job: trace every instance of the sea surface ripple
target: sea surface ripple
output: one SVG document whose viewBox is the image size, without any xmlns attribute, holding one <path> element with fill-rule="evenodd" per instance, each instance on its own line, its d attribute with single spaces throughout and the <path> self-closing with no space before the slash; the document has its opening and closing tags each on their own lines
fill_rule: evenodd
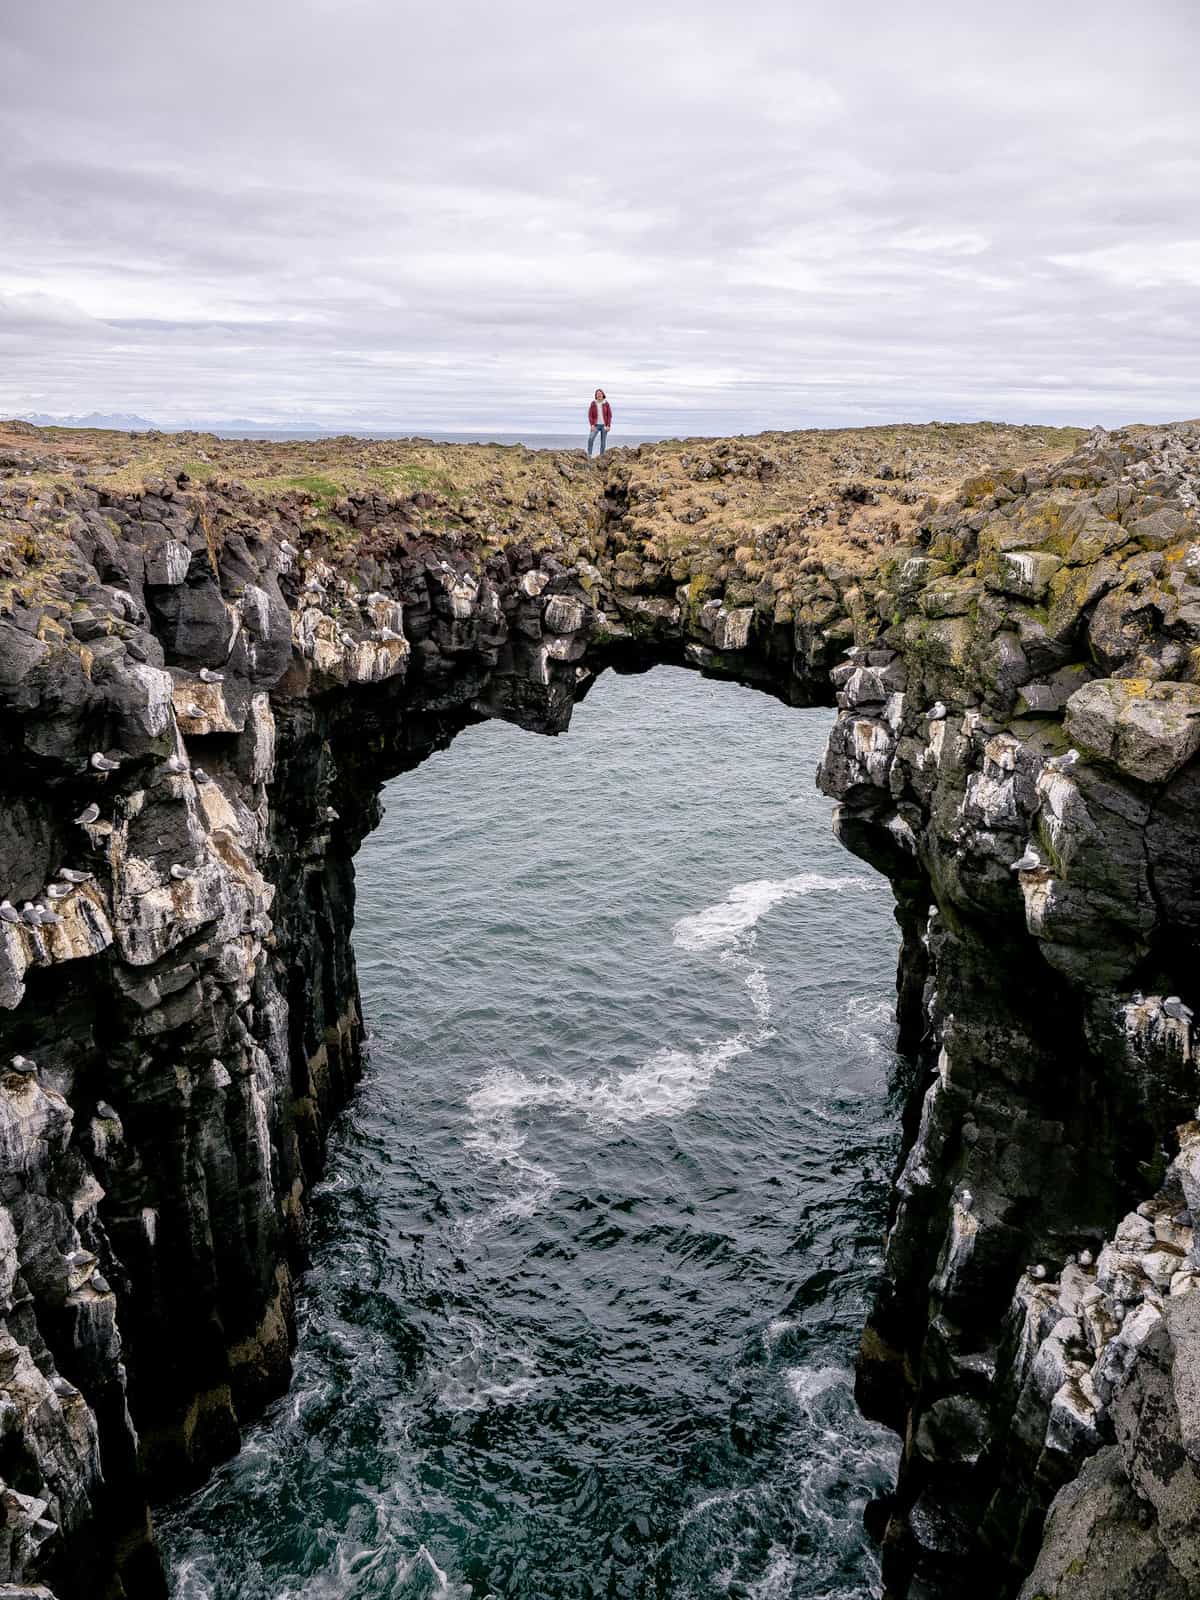
<svg viewBox="0 0 1200 1600">
<path fill-rule="evenodd" d="M 833 842 L 829 806 L 812 785 L 830 713 L 789 709 L 763 695 L 665 667 L 642 677 L 603 676 L 558 741 L 488 722 L 387 789 L 385 821 L 359 854 L 356 945 L 370 1045 L 365 1083 L 339 1124 L 313 1208 L 312 1266 L 303 1284 L 295 1381 L 208 1484 L 159 1518 L 175 1600 L 801 1600 L 864 1600 L 876 1591 L 877 1567 L 860 1515 L 894 1472 L 896 1441 L 860 1417 L 852 1400 L 852 1358 L 878 1262 L 896 1120 L 892 1012 L 896 939 L 888 886 Z"/>
</svg>

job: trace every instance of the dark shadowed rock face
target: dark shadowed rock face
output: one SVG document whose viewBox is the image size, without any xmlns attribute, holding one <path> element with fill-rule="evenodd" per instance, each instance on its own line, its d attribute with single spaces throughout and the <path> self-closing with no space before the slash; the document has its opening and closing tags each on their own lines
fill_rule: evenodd
<svg viewBox="0 0 1200 1600">
<path fill-rule="evenodd" d="M 293 1281 L 327 1126 L 358 1075 L 360 1023 L 352 943 L 354 850 L 376 821 L 379 787 L 483 716 L 557 734 L 597 670 L 672 660 L 758 684 L 792 702 L 840 706 L 819 782 L 838 799 L 838 835 L 892 878 L 902 928 L 899 1022 L 927 1070 L 908 1113 L 881 1296 L 862 1343 L 862 1403 L 905 1433 L 902 1477 L 881 1516 L 891 1593 L 1014 1595 L 1037 1558 L 1026 1594 L 1100 1595 L 1071 1583 L 1114 1562 L 1182 1594 L 1200 1580 L 1194 1210 L 1200 1203 L 1195 1030 L 1200 775 L 1200 428 L 1096 436 L 1065 464 L 975 478 L 869 569 L 803 559 L 780 586 L 709 561 L 692 525 L 680 546 L 638 524 L 655 486 L 618 459 L 571 491 L 568 535 L 503 538 L 422 525 L 420 496 L 347 499 L 338 537 L 316 540 L 302 501 L 162 479 L 135 490 L 13 487 L 0 498 L 0 887 L 14 909 L 0 925 L 0 1586 L 49 1582 L 61 1598 L 162 1593 L 146 1502 L 194 1482 L 238 1444 L 240 1424 L 289 1381 Z M 532 486 L 526 499 L 544 510 L 558 492 Z"/>
</svg>

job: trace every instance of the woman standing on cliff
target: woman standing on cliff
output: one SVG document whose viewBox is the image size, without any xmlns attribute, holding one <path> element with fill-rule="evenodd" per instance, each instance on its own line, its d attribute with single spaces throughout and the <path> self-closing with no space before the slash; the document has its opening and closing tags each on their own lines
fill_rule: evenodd
<svg viewBox="0 0 1200 1600">
<path fill-rule="evenodd" d="M 588 410 L 589 434 L 587 449 L 588 457 L 592 456 L 594 442 L 598 433 L 600 437 L 599 453 L 601 457 L 605 451 L 608 432 L 612 424 L 612 410 L 603 389 L 597 388 Z"/>
</svg>

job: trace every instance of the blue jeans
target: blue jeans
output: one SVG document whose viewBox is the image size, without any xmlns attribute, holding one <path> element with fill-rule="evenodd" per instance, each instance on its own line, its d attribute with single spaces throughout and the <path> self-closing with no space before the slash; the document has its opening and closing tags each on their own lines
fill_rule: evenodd
<svg viewBox="0 0 1200 1600">
<path fill-rule="evenodd" d="M 593 445 L 598 433 L 600 442 L 599 454 L 601 455 L 605 452 L 608 429 L 602 424 L 597 424 L 591 427 L 588 440 L 587 451 L 589 458 L 593 455 Z"/>
</svg>

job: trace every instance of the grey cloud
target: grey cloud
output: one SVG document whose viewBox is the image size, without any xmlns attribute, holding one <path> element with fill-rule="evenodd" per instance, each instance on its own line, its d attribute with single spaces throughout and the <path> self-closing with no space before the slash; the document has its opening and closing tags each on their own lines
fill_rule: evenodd
<svg viewBox="0 0 1200 1600">
<path fill-rule="evenodd" d="M 1116 4 L 1008 5 L 1002 15 L 936 2 L 823 8 L 752 0 L 736 9 L 707 0 L 622 14 L 521 0 L 502 8 L 454 0 L 435 9 L 386 0 L 173 4 L 140 0 L 54 0 L 10 26 L 0 57 L 0 411 L 130 409 L 171 421 L 201 414 L 402 426 L 569 427 L 596 380 L 605 382 L 629 430 L 786 426 L 939 415 L 1109 422 L 1198 412 L 1200 228 L 1193 220 L 1200 121 L 1189 79 L 1200 31 L 1190 5 L 1151 0 L 1135 23 Z"/>
</svg>

